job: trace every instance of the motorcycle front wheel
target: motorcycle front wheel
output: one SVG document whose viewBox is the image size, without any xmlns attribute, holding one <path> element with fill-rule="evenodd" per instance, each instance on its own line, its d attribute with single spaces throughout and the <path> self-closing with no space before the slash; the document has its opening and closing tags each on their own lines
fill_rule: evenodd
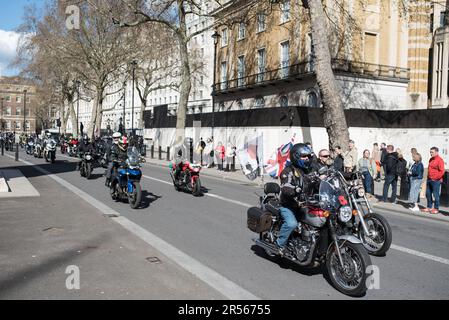
<svg viewBox="0 0 449 320">
<path fill-rule="evenodd" d="M 92 172 L 92 167 L 91 163 L 86 163 L 85 166 L 85 177 L 88 179 L 90 179 Z"/>
<path fill-rule="evenodd" d="M 44 152 L 44 157 L 46 162 L 49 162 L 48 156 L 46 152 Z"/>
<path fill-rule="evenodd" d="M 196 179 L 195 183 L 192 188 L 192 194 L 195 196 L 200 196 L 201 194 L 201 182 L 199 178 L 197 179 Z"/>
<path fill-rule="evenodd" d="M 368 253 L 377 256 L 384 256 L 389 249 L 391 245 L 392 241 L 392 233 L 391 228 L 388 222 L 382 215 L 375 213 L 370 213 L 364 216 L 365 223 L 370 234 L 371 235 L 367 236 L 360 222 L 358 235 Z"/>
<path fill-rule="evenodd" d="M 128 196 L 129 203 L 132 209 L 134 209 L 138 208 L 141 202 L 141 198 L 142 194 L 141 186 L 139 182 L 133 182 L 134 188 L 133 192 L 130 194 Z"/>
<path fill-rule="evenodd" d="M 364 248 L 362 244 L 354 244 L 348 241 L 339 241 L 340 250 L 343 262 L 343 267 L 340 262 L 334 242 L 326 255 L 326 267 L 330 280 L 336 289 L 346 295 L 357 297 L 362 296 L 366 293 L 367 287 L 366 281 L 367 277 L 367 267 L 371 265 L 371 261 L 369 256 Z"/>
</svg>

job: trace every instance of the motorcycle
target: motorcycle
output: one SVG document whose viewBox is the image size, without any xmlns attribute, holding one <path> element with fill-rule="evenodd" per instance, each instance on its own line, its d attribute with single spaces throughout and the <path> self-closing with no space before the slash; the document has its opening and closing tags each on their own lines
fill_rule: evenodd
<svg viewBox="0 0 449 320">
<path fill-rule="evenodd" d="M 345 228 L 346 223 L 351 220 L 353 213 L 342 190 L 334 187 L 329 179 L 324 179 L 320 184 L 318 194 L 297 201 L 301 209 L 298 213 L 298 225 L 292 233 L 285 247 L 283 258 L 304 267 L 316 267 L 324 264 L 331 283 L 339 291 L 350 296 L 363 296 L 367 289 L 367 269 L 371 264 L 371 260 L 361 241 Z M 280 187 L 275 183 L 267 183 L 264 189 L 266 195 L 260 198 L 260 207 L 253 207 L 247 210 L 247 226 L 250 230 L 259 234 L 259 238 L 254 239 L 256 245 L 262 248 L 271 257 L 279 257 L 279 251 L 276 243 L 282 223 L 279 200 Z"/>
<path fill-rule="evenodd" d="M 81 161 L 79 167 L 80 175 L 83 177 L 87 177 L 85 178 L 90 179 L 93 170 L 94 164 L 95 159 L 91 152 L 86 152 L 81 155 L 80 155 L 82 160 Z"/>
<path fill-rule="evenodd" d="M 68 155 L 71 157 L 76 157 L 77 155 L 77 151 L 78 141 L 76 140 L 71 140 L 68 145 Z"/>
<path fill-rule="evenodd" d="M 31 140 L 27 142 L 26 147 L 26 154 L 31 155 L 34 153 L 34 141 Z"/>
<path fill-rule="evenodd" d="M 68 148 L 68 144 L 66 140 L 62 140 L 60 146 L 61 150 L 61 154 L 65 154 L 67 152 Z"/>
<path fill-rule="evenodd" d="M 113 200 L 117 201 L 120 200 L 128 200 L 131 208 L 136 209 L 141 203 L 142 192 L 140 182 L 142 176 L 141 163 L 145 162 L 145 158 L 140 157 L 135 147 L 128 152 L 128 158 L 125 163 L 122 163 L 118 169 L 115 176 L 110 184 L 110 194 Z"/>
<path fill-rule="evenodd" d="M 199 196 L 202 194 L 201 187 L 201 182 L 199 177 L 199 173 L 202 167 L 198 164 L 192 164 L 187 161 L 184 162 L 182 162 L 182 168 L 178 178 L 175 177 L 176 167 L 176 163 L 172 163 L 169 165 L 170 175 L 172 179 L 174 186 L 177 191 L 185 190 L 191 193 L 195 196 Z"/>
<path fill-rule="evenodd" d="M 35 158 L 41 158 L 42 156 L 42 146 L 40 141 L 36 141 L 34 144 L 34 152 L 33 154 Z"/>
<path fill-rule="evenodd" d="M 363 176 L 361 172 L 354 172 L 348 180 L 339 172 L 334 170 L 330 170 L 330 175 L 341 182 L 345 188 L 346 192 L 349 197 L 352 210 L 356 210 L 356 213 L 351 220 L 354 235 L 356 235 L 362 242 L 369 254 L 377 256 L 384 256 L 391 246 L 392 240 L 392 233 L 391 228 L 387 220 L 381 215 L 374 212 L 371 205 L 366 196 L 363 184 Z"/>
<path fill-rule="evenodd" d="M 48 162 L 54 163 L 56 158 L 56 141 L 53 139 L 48 139 L 50 140 L 46 143 L 43 154 L 45 161 Z"/>
</svg>

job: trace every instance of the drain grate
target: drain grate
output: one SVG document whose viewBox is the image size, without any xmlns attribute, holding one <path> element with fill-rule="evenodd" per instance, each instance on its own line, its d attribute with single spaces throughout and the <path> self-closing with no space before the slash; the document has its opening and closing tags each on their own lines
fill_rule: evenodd
<svg viewBox="0 0 449 320">
<path fill-rule="evenodd" d="M 150 263 L 154 263 L 158 264 L 163 262 L 157 257 L 147 257 L 146 260 Z"/>
</svg>

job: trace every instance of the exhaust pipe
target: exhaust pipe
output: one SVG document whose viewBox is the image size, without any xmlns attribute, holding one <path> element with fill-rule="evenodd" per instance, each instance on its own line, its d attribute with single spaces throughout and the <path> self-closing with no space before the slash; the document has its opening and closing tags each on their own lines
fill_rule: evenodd
<svg viewBox="0 0 449 320">
<path fill-rule="evenodd" d="M 307 266 L 311 264 L 314 254 L 315 247 L 317 242 L 313 242 L 311 247 L 309 253 L 307 260 L 303 262 L 299 262 L 298 260 L 294 260 L 284 256 L 284 258 L 285 258 L 301 266 Z M 275 246 L 268 243 L 259 239 L 254 239 L 255 244 L 264 249 L 275 255 L 279 255 L 279 253 L 275 247 Z"/>
</svg>

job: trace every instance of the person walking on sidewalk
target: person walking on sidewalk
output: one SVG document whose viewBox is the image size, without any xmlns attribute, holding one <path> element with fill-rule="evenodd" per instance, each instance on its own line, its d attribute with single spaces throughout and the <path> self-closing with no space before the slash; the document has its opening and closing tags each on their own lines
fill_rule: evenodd
<svg viewBox="0 0 449 320">
<path fill-rule="evenodd" d="M 219 171 L 223 171 L 224 168 L 223 167 L 225 156 L 225 147 L 221 141 L 218 144 L 218 145 L 215 150 L 217 158 L 218 168 Z"/>
<path fill-rule="evenodd" d="M 364 178 L 363 181 L 364 188 L 367 194 L 370 196 L 374 194 L 373 189 L 373 178 L 377 172 L 375 160 L 372 158 L 370 158 L 370 154 L 369 150 L 365 149 L 363 153 L 363 158 L 361 158 L 358 162 L 357 168 L 362 174 Z"/>
<path fill-rule="evenodd" d="M 445 172 L 443 159 L 439 155 L 439 149 L 436 147 L 432 147 L 430 150 L 431 157 L 429 161 L 427 182 L 426 187 L 427 208 L 426 208 L 421 211 L 425 212 L 429 212 L 433 214 L 439 213 L 439 205 L 441 184 L 443 180 L 443 177 Z M 432 205 L 434 207 L 432 210 Z"/>
<path fill-rule="evenodd" d="M 414 153 L 412 156 L 414 162 L 408 172 L 408 175 L 410 183 L 410 190 L 409 197 L 408 201 L 414 204 L 414 207 L 409 209 L 416 212 L 419 211 L 418 201 L 420 196 L 421 187 L 423 178 L 424 171 L 424 167 L 422 163 L 422 156 L 418 153 Z"/>
<path fill-rule="evenodd" d="M 394 145 L 387 145 L 387 154 L 384 161 L 385 176 L 385 180 L 383 190 L 383 194 L 382 201 L 387 202 L 388 194 L 390 184 L 392 187 L 392 203 L 396 203 L 397 185 L 397 176 L 398 154 L 394 150 Z"/>
</svg>

